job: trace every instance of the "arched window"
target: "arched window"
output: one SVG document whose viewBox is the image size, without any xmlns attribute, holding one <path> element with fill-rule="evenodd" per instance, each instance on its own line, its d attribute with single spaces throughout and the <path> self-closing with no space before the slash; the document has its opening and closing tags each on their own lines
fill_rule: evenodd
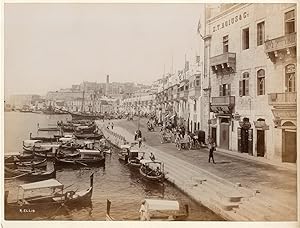
<svg viewBox="0 0 300 228">
<path fill-rule="evenodd" d="M 286 92 L 296 92 L 296 79 L 295 68 L 295 64 L 290 64 L 285 67 L 285 80 L 286 88 Z"/>
<path fill-rule="evenodd" d="M 265 70 L 263 69 L 261 69 L 257 71 L 257 95 L 265 95 Z"/>
<path fill-rule="evenodd" d="M 249 96 L 249 74 L 248 72 L 244 72 L 242 75 L 242 79 L 239 82 L 239 96 Z"/>
</svg>

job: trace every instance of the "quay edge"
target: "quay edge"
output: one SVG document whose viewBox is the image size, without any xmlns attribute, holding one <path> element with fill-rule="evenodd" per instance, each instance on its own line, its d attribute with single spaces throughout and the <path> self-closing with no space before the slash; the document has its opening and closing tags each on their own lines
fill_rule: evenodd
<svg viewBox="0 0 300 228">
<path fill-rule="evenodd" d="M 261 196 L 256 191 L 230 182 L 214 175 L 200 168 L 173 156 L 147 145 L 144 145 L 143 150 L 147 153 L 154 152 L 157 158 L 165 163 L 166 179 L 176 187 L 186 194 L 195 201 L 203 205 L 226 220 L 233 221 L 296 221 L 296 213 L 286 206 Z M 109 142 L 118 148 L 123 144 L 125 140 L 129 142 L 133 141 L 133 135 L 125 129 L 115 126 L 114 131 L 106 128 L 103 123 L 98 125 Z"/>
</svg>

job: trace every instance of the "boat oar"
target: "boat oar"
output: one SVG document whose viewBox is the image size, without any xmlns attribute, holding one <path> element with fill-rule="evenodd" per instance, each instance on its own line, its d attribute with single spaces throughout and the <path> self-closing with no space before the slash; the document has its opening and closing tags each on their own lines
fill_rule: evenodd
<svg viewBox="0 0 300 228">
<path fill-rule="evenodd" d="M 32 172 L 28 173 L 24 173 L 10 178 L 5 178 L 5 180 L 10 180 L 22 177 L 23 176 L 30 174 Z"/>
<path fill-rule="evenodd" d="M 84 163 L 79 161 L 75 161 L 75 162 L 80 164 L 84 166 L 88 166 L 88 165 Z"/>
</svg>

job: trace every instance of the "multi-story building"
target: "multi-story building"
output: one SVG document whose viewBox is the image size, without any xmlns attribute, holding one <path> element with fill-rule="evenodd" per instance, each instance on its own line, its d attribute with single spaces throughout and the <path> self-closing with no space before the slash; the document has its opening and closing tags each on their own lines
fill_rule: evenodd
<svg viewBox="0 0 300 228">
<path fill-rule="evenodd" d="M 27 106 L 32 107 L 36 105 L 37 103 L 41 102 L 41 96 L 37 95 L 11 95 L 7 103 L 16 108 L 22 108 L 23 106 Z"/>
<path fill-rule="evenodd" d="M 121 105 L 120 103 L 120 107 L 119 111 L 125 112 L 131 114 L 150 114 L 154 112 L 155 112 L 155 95 L 151 93 L 145 91 L 141 91 L 130 95 L 123 99 Z"/>
<path fill-rule="evenodd" d="M 206 13 L 210 16 L 206 21 L 206 33 L 204 34 L 206 59 L 204 60 L 206 69 L 203 79 L 203 86 L 210 101 L 210 115 L 203 115 L 203 123 L 208 123 L 208 132 L 216 141 L 219 148 L 246 153 L 255 156 L 260 156 L 284 162 L 296 162 L 296 43 L 296 4 L 279 4 L 235 4 L 216 6 L 212 10 L 208 7 Z M 205 92 L 202 99 L 205 100 Z"/>
</svg>

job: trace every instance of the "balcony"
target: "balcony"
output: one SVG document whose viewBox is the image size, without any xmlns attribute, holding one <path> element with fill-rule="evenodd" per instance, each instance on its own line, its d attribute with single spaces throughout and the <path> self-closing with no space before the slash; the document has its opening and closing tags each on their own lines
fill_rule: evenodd
<svg viewBox="0 0 300 228">
<path fill-rule="evenodd" d="M 269 94 L 269 105 L 271 105 L 275 107 L 290 106 L 296 106 L 297 94 L 296 92 L 289 92 L 285 93 L 273 93 Z"/>
<path fill-rule="evenodd" d="M 269 105 L 273 106 L 272 112 L 274 117 L 274 121 L 275 127 L 281 127 L 281 124 L 282 120 L 294 120 L 294 122 L 297 118 L 297 106 L 296 108 L 297 101 L 296 96 L 297 98 L 297 93 L 295 92 L 289 92 L 285 93 L 275 93 L 269 94 Z"/>
<path fill-rule="evenodd" d="M 210 58 L 210 65 L 213 72 L 218 75 L 223 74 L 221 75 L 227 74 L 234 73 L 236 68 L 236 54 L 227 52 L 220 55 L 216 56 Z"/>
<path fill-rule="evenodd" d="M 265 52 L 273 63 L 275 63 L 279 60 L 283 60 L 289 56 L 294 58 L 296 55 L 296 46 L 297 38 L 296 33 L 290 33 L 292 34 L 287 34 L 284 36 L 279 37 L 274 39 L 265 41 Z"/>
<path fill-rule="evenodd" d="M 194 87 L 189 89 L 189 96 L 192 100 L 196 100 L 200 97 L 201 93 L 201 89 L 200 86 L 194 86 Z"/>
<path fill-rule="evenodd" d="M 173 95 L 173 100 L 175 101 L 179 101 L 180 97 L 180 93 L 178 92 L 174 92 Z"/>
<path fill-rule="evenodd" d="M 233 111 L 235 104 L 235 97 L 233 96 L 223 96 L 219 97 L 212 97 L 211 107 L 211 111 L 218 114 L 231 114 Z"/>
<path fill-rule="evenodd" d="M 180 99 L 183 100 L 188 100 L 189 92 L 188 90 L 183 90 L 185 91 L 180 91 L 179 96 Z"/>
</svg>

